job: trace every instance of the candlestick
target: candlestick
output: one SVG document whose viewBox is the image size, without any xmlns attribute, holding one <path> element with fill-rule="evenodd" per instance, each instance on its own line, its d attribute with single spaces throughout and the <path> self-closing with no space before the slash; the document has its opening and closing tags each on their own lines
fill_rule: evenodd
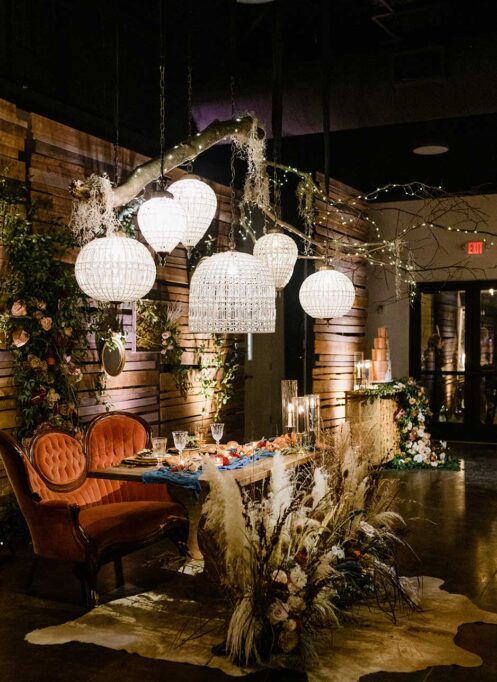
<svg viewBox="0 0 497 682">
<path fill-rule="evenodd" d="M 298 383 L 296 380 L 282 380 L 281 383 L 282 409 L 282 422 L 283 430 L 287 432 L 291 432 L 295 430 L 296 425 L 295 418 L 295 408 L 292 400 L 297 397 Z"/>
</svg>

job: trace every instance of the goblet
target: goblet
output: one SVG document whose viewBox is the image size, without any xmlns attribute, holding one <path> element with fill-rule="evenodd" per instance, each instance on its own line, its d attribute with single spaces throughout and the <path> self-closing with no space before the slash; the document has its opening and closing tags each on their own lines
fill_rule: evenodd
<svg viewBox="0 0 497 682">
<path fill-rule="evenodd" d="M 164 463 L 164 459 L 166 455 L 167 443 L 167 437 L 156 437 L 152 439 L 153 451 L 157 459 L 157 468 L 161 468 Z"/>
<path fill-rule="evenodd" d="M 180 459 L 187 444 L 188 440 L 188 431 L 174 431 L 173 434 L 174 444 L 179 454 Z"/>
<path fill-rule="evenodd" d="M 210 429 L 211 427 L 211 432 L 213 437 L 216 442 L 216 446 L 219 447 L 220 442 L 223 436 L 224 428 L 224 423 L 212 423 Z"/>
</svg>

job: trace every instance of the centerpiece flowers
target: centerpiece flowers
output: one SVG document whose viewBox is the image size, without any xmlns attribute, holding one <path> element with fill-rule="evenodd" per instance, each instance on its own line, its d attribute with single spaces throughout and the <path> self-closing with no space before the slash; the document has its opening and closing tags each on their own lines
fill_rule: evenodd
<svg viewBox="0 0 497 682">
<path fill-rule="evenodd" d="M 345 425 L 323 455 L 324 464 L 297 475 L 286 469 L 283 456 L 277 452 L 273 458 L 269 490 L 260 498 L 241 491 L 235 479 L 224 476 L 209 460 L 204 463 L 204 472 L 210 486 L 210 493 L 204 505 L 205 529 L 229 608 L 229 615 L 223 651 L 238 665 L 266 665 L 306 669 L 319 662 L 319 642 L 329 639 L 330 629 L 350 617 L 350 608 L 356 602 L 373 601 L 392 611 L 399 602 L 416 609 L 416 601 L 411 582 L 397 575 L 394 556 L 401 541 L 397 531 L 404 525 L 400 516 L 390 509 L 395 482 L 382 479 L 368 467 L 367 459 L 359 449 L 351 446 L 349 429 Z"/>
</svg>

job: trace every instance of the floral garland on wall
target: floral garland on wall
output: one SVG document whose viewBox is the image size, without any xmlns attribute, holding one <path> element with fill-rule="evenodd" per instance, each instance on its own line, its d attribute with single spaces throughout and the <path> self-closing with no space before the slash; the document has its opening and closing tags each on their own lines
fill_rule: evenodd
<svg viewBox="0 0 497 682">
<path fill-rule="evenodd" d="M 11 350 L 13 358 L 13 375 L 17 390 L 17 436 L 21 439 L 29 438 L 39 424 L 46 422 L 73 432 L 78 429 L 78 397 L 77 386 L 82 376 L 81 369 L 77 366 L 83 359 L 88 346 L 87 334 L 90 326 L 86 311 L 87 300 L 77 285 L 73 269 L 59 260 L 63 253 L 74 245 L 71 235 L 59 225 L 50 226 L 50 232 L 33 232 L 32 225 L 33 207 L 25 204 L 26 217 L 12 207 L 24 200 L 23 196 L 9 194 L 5 182 L 0 185 L 0 239 L 6 256 L 7 270 L 1 285 L 3 311 L 0 317 L 0 327 L 6 347 Z"/>
<path fill-rule="evenodd" d="M 427 426 L 432 415 L 428 396 L 424 387 L 420 385 L 412 378 L 403 378 L 401 380 L 365 390 L 365 394 L 372 399 L 379 397 L 397 397 L 398 407 L 394 416 L 399 432 L 399 451 L 388 464 L 388 468 L 403 469 L 423 468 L 427 469 L 436 468 L 459 470 L 459 460 L 448 453 L 446 441 L 433 440 Z"/>
<path fill-rule="evenodd" d="M 179 322 L 182 312 L 181 308 L 178 304 L 149 301 L 138 301 L 136 312 L 136 337 L 137 347 L 148 350 L 160 352 L 161 362 L 167 366 L 175 378 L 176 386 L 182 397 L 186 399 L 191 384 L 189 368 L 181 363 L 184 350 L 181 344 L 181 332 Z"/>
<path fill-rule="evenodd" d="M 197 360 L 200 370 L 199 374 L 200 390 L 206 402 L 214 401 L 214 422 L 219 420 L 223 409 L 230 402 L 234 395 L 236 378 L 240 365 L 238 344 L 236 339 L 231 347 L 227 347 L 227 335 L 219 334 L 211 334 L 211 338 L 213 353 L 207 352 L 208 348 L 204 342 L 199 345 L 196 352 Z"/>
</svg>

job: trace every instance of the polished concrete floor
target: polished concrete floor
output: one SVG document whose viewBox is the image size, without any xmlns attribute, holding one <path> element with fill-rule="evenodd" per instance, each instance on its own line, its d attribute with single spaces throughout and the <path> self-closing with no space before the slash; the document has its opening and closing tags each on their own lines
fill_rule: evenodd
<svg viewBox="0 0 497 682">
<path fill-rule="evenodd" d="M 408 539 L 415 553 L 406 553 L 401 559 L 403 573 L 407 575 L 431 575 L 445 580 L 445 589 L 467 595 L 481 608 L 497 612 L 497 447 L 460 446 L 456 449 L 464 458 L 462 472 L 418 471 L 386 474 L 400 479 L 399 509 L 409 523 Z M 31 597 L 24 593 L 24 584 L 31 554 L 29 546 L 21 546 L 13 559 L 7 556 L 0 558 L 0 682 L 45 680 L 78 682 L 129 681 L 193 682 L 230 679 L 217 671 L 147 659 L 94 646 L 74 643 L 58 646 L 35 646 L 24 643 L 24 634 L 33 629 L 60 623 L 80 615 L 83 611 L 79 604 L 79 588 L 68 567 L 47 561 L 41 565 L 34 581 Z M 497 682 L 497 625 L 470 624 L 460 627 L 456 640 L 459 645 L 477 653 L 484 659 L 480 668 L 438 667 L 411 674 L 390 674 L 378 673 L 361 679 L 371 682 L 450 682 Z M 140 590 L 151 588 L 166 580 L 177 581 L 178 577 L 162 569 L 163 561 L 159 554 L 168 550 L 164 544 L 125 559 L 125 578 Z M 306 680 L 306 676 L 301 674 L 262 672 L 245 678 L 249 682 Z M 111 567 L 103 567 L 100 578 L 100 588 L 108 598 L 112 598 L 113 578 Z M 181 576 L 181 590 L 196 592 L 195 578 Z"/>
</svg>

